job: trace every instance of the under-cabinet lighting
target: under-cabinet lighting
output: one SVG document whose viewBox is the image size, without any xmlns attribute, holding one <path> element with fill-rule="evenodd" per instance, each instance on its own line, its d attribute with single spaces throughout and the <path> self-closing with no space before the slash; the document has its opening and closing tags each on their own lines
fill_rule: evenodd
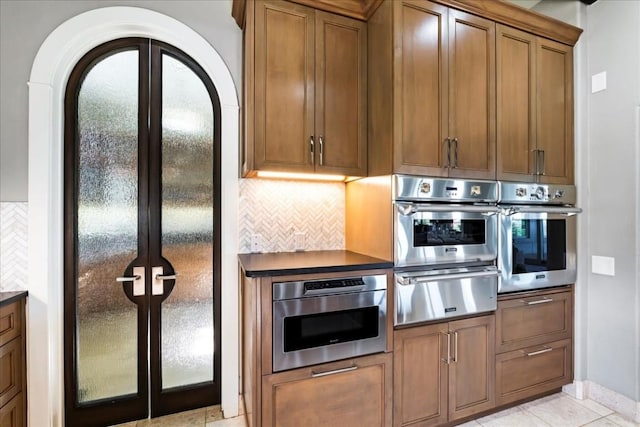
<svg viewBox="0 0 640 427">
<path fill-rule="evenodd" d="M 334 181 L 343 182 L 348 178 L 343 175 L 312 174 L 302 173 L 279 172 L 267 171 L 258 171 L 256 176 L 260 178 L 274 178 L 281 179 L 304 180 L 327 181 Z"/>
</svg>

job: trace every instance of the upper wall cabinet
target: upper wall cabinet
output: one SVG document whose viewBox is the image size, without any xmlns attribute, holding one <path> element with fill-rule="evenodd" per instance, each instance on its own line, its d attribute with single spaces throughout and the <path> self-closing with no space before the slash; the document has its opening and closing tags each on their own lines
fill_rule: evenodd
<svg viewBox="0 0 640 427">
<path fill-rule="evenodd" d="M 498 180 L 535 181 L 544 183 L 573 184 L 574 147 L 573 136 L 573 70 L 572 47 L 505 26 L 497 25 L 497 122 Z"/>
<path fill-rule="evenodd" d="M 245 111 L 243 175 L 250 175 L 257 170 L 273 171 L 342 174 L 356 176 L 366 176 L 367 151 L 366 140 L 366 49 L 367 31 L 365 22 L 329 13 L 286 1 L 257 1 L 246 3 L 245 29 L 244 74 Z"/>
<path fill-rule="evenodd" d="M 495 177 L 495 22 L 426 0 L 385 1 L 369 19 L 369 114 L 370 174 L 405 173 L 425 175 L 491 179 Z"/>
</svg>

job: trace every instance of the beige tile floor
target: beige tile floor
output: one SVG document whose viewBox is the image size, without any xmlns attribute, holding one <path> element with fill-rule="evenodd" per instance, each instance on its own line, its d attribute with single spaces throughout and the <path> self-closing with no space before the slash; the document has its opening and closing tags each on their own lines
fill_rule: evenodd
<svg viewBox="0 0 640 427">
<path fill-rule="evenodd" d="M 640 427 L 640 425 L 591 400 L 577 400 L 564 393 L 560 393 L 530 402 L 475 420 L 462 424 L 463 427 L 571 427 L 587 426 L 592 427 Z M 193 426 L 206 427 L 246 427 L 243 416 L 223 420 L 219 406 L 209 407 L 158 418 L 122 424 L 117 427 L 189 427 Z"/>
</svg>

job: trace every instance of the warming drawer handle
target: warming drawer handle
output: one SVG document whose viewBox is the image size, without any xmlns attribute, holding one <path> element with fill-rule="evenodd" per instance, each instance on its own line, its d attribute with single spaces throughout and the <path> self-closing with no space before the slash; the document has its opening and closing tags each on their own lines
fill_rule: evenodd
<svg viewBox="0 0 640 427">
<path fill-rule="evenodd" d="M 528 301 L 522 300 L 522 302 L 526 305 L 534 305 L 548 303 L 553 301 L 553 299 L 551 298 L 544 298 L 544 299 L 532 301 Z"/>
<path fill-rule="evenodd" d="M 358 369 L 358 365 L 352 364 L 351 366 L 339 369 L 327 371 L 320 372 L 312 371 L 311 375 L 313 378 L 320 377 L 337 374 L 356 370 Z"/>
<path fill-rule="evenodd" d="M 512 206 L 514 207 L 502 208 L 502 215 L 511 216 L 520 213 L 542 213 L 563 215 L 569 217 L 583 212 L 581 208 L 567 207 L 538 206 L 537 206 Z"/>
<path fill-rule="evenodd" d="M 547 347 L 544 348 L 544 349 L 537 351 L 532 352 L 530 353 L 526 353 L 527 358 L 528 357 L 537 355 L 549 352 L 553 350 L 553 348 Z"/>
<path fill-rule="evenodd" d="M 443 274 L 430 276 L 426 275 L 427 276 L 408 277 L 398 276 L 398 283 L 401 285 L 406 286 L 442 280 L 448 280 L 481 277 L 496 277 L 500 275 L 500 271 L 493 270 L 493 271 L 472 272 L 466 273 Z"/>
</svg>

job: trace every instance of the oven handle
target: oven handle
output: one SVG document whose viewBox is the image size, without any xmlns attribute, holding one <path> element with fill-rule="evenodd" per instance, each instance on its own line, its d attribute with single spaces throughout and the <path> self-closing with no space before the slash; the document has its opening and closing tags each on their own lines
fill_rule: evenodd
<svg viewBox="0 0 640 427">
<path fill-rule="evenodd" d="M 346 293 L 359 292 L 365 289 L 365 286 L 348 286 L 339 288 L 321 289 L 311 289 L 303 291 L 303 296 L 314 295 L 329 295 Z"/>
<path fill-rule="evenodd" d="M 397 203 L 398 211 L 402 214 L 408 216 L 418 212 L 462 212 L 481 213 L 488 216 L 494 215 L 500 212 L 499 208 L 495 206 L 458 205 L 439 205 L 425 204 L 403 203 Z"/>
<path fill-rule="evenodd" d="M 314 378 L 320 377 L 337 374 L 356 370 L 358 369 L 358 365 L 352 364 L 351 366 L 339 369 L 327 371 L 317 372 L 312 370 L 311 376 Z"/>
<path fill-rule="evenodd" d="M 404 276 L 398 276 L 398 282 L 400 285 L 407 286 L 422 283 L 426 283 L 441 280 L 447 280 L 471 278 L 482 277 L 497 277 L 502 273 L 498 270 L 494 270 L 492 271 L 471 272 L 461 273 L 430 275 L 412 277 Z"/>
<path fill-rule="evenodd" d="M 509 207 L 502 207 L 501 211 L 502 215 L 511 216 L 518 213 L 543 213 L 556 214 L 563 215 L 569 217 L 577 214 L 582 212 L 582 208 L 568 207 L 556 207 L 530 206 L 513 206 Z"/>
</svg>

